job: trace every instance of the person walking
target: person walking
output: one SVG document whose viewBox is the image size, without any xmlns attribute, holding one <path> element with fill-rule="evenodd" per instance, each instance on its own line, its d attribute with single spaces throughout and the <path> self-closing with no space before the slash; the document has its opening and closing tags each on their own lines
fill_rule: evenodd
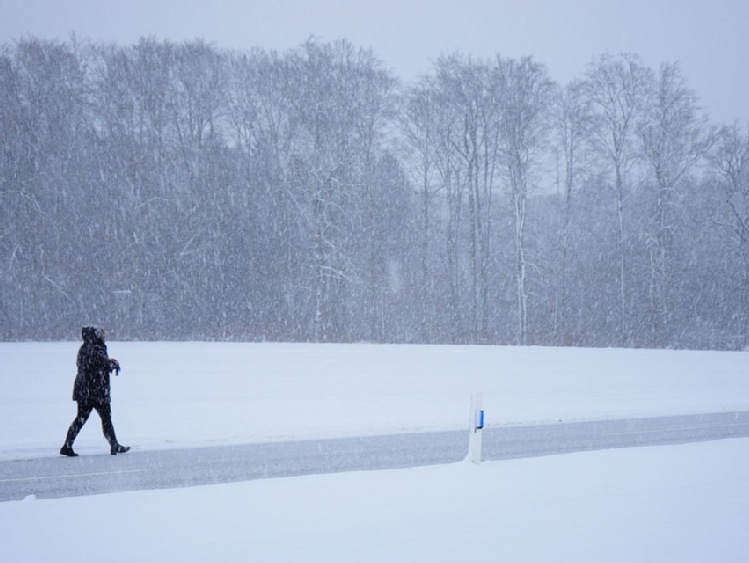
<svg viewBox="0 0 749 563">
<path fill-rule="evenodd" d="M 105 334 L 101 328 L 94 326 L 86 326 L 82 328 L 83 343 L 77 353 L 77 373 L 74 385 L 73 400 L 77 402 L 77 415 L 68 429 L 66 440 L 60 451 L 60 455 L 72 457 L 78 456 L 73 449 L 73 443 L 94 408 L 101 419 L 104 436 L 109 443 L 111 456 L 127 452 L 130 448 L 119 444 L 111 419 L 111 404 L 110 375 L 112 371 L 119 375 L 120 365 L 116 359 L 109 358 L 104 340 Z"/>
</svg>

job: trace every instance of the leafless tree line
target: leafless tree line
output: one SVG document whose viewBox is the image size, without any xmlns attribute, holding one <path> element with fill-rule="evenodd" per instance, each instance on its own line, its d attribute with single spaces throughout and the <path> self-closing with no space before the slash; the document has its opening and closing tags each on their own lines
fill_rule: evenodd
<svg viewBox="0 0 749 563">
<path fill-rule="evenodd" d="M 121 338 L 181 338 L 739 348 L 749 345 L 749 137 L 739 125 L 712 126 L 676 62 L 653 70 L 634 54 L 600 55 L 570 84 L 555 84 L 542 64 L 530 57 L 478 59 L 455 53 L 441 56 L 421 79 L 403 85 L 372 52 L 343 41 L 328 43 L 311 40 L 284 54 L 266 50 L 226 51 L 201 41 L 178 44 L 147 38 L 129 47 L 27 38 L 3 47 L 0 62 L 0 334 L 4 339 L 73 337 L 80 322 L 101 322 Z"/>
</svg>

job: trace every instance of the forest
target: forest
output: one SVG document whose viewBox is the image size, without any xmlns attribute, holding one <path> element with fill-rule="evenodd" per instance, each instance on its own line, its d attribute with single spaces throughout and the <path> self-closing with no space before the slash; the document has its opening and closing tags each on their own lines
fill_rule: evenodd
<svg viewBox="0 0 749 563">
<path fill-rule="evenodd" d="M 0 340 L 73 340 L 86 322 L 102 325 L 112 339 L 492 344 L 744 350 L 749 344 L 749 132 L 740 124 L 712 124 L 677 61 L 649 68 L 636 53 L 591 55 L 591 63 L 570 84 L 555 83 L 544 64 L 532 57 L 480 59 L 460 52 L 440 54 L 420 78 L 404 83 L 373 51 L 342 40 L 327 42 L 312 38 L 287 53 L 264 49 L 228 50 L 202 40 L 177 43 L 147 37 L 132 45 L 91 43 L 72 37 L 61 42 L 28 37 L 0 46 Z"/>
</svg>

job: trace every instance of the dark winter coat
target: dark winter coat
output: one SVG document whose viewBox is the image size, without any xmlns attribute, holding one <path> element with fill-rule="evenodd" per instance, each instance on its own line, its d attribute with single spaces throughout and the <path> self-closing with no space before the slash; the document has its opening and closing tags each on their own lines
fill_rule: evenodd
<svg viewBox="0 0 749 563">
<path fill-rule="evenodd" d="M 110 372 L 119 366 L 115 360 L 109 358 L 104 340 L 104 333 L 100 328 L 89 326 L 82 329 L 83 343 L 79 350 L 77 358 L 77 373 L 74 386 L 73 400 L 83 404 L 93 405 L 110 403 Z"/>
</svg>

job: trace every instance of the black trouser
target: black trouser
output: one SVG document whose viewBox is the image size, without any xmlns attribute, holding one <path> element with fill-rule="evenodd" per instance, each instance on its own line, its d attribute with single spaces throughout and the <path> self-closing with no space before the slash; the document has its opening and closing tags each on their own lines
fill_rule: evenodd
<svg viewBox="0 0 749 563">
<path fill-rule="evenodd" d="M 93 409 L 95 409 L 101 419 L 103 432 L 104 436 L 112 447 L 118 444 L 111 418 L 111 407 L 109 403 L 104 403 L 90 404 L 78 402 L 78 409 L 77 416 L 71 424 L 67 433 L 66 446 L 71 448 L 78 434 L 88 419 Z"/>
</svg>

